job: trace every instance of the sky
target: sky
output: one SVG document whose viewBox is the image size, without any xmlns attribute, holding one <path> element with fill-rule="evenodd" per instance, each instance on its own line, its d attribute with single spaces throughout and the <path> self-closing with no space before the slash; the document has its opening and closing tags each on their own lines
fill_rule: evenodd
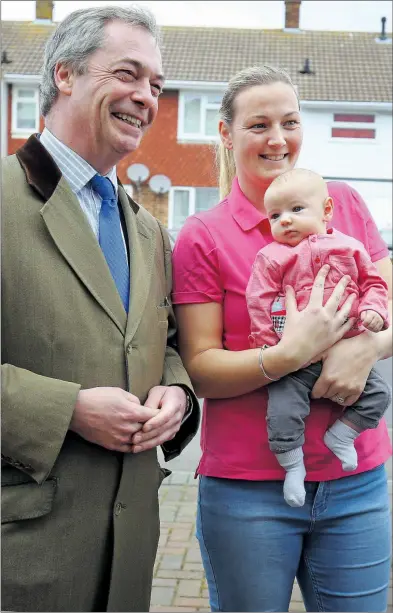
<svg viewBox="0 0 393 613">
<path fill-rule="evenodd" d="M 187 1 L 155 1 L 141 0 L 137 3 L 148 7 L 153 11 L 160 25 L 202 26 L 251 28 L 260 27 L 264 29 L 283 27 L 285 10 L 283 0 L 265 1 L 228 0 L 223 2 L 211 0 L 199 1 L 195 0 Z M 303 0 L 300 9 L 300 28 L 308 30 L 334 30 L 379 32 L 381 27 L 381 17 L 387 17 L 386 32 L 392 32 L 392 2 L 388 0 L 339 1 L 333 0 Z M 35 20 L 35 1 L 2 0 L 1 5 L 1 20 Z M 129 1 L 92 0 L 74 1 L 63 0 L 54 2 L 54 20 L 59 21 L 72 11 L 79 8 L 103 5 L 130 5 Z"/>
</svg>

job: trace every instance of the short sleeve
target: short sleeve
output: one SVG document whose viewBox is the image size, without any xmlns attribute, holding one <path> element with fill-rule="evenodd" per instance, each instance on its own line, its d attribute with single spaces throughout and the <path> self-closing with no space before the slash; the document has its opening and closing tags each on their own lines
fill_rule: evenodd
<svg viewBox="0 0 393 613">
<path fill-rule="evenodd" d="M 375 222 L 365 202 L 359 193 L 353 188 L 347 184 L 339 182 L 328 182 L 329 193 L 332 197 L 335 203 L 335 210 L 333 218 L 333 226 L 342 232 L 351 236 L 362 242 L 372 261 L 375 262 L 390 255 L 386 244 L 382 238 Z M 336 204 L 339 204 L 339 211 L 336 212 Z M 336 219 L 340 222 L 336 225 Z"/>
<path fill-rule="evenodd" d="M 220 276 L 219 263 L 217 248 L 209 230 L 205 224 L 194 215 L 187 219 L 177 238 L 173 252 L 173 281 L 172 304 L 181 304 L 216 302 L 222 303 L 224 295 L 222 283 Z"/>
</svg>

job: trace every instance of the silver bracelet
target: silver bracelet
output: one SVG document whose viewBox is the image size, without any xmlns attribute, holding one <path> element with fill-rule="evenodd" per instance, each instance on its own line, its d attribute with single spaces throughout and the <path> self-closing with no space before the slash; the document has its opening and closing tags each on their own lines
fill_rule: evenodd
<svg viewBox="0 0 393 613">
<path fill-rule="evenodd" d="M 269 376 L 266 372 L 264 368 L 263 361 L 263 351 L 267 348 L 265 347 L 261 347 L 259 355 L 259 367 L 261 370 L 264 376 L 269 380 L 275 382 L 273 381 L 277 381 L 281 378 L 273 378 Z"/>
</svg>

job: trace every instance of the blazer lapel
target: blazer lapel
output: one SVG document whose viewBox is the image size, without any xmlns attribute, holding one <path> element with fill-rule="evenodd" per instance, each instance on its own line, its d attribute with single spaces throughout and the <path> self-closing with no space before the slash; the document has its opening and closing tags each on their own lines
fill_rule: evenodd
<svg viewBox="0 0 393 613">
<path fill-rule="evenodd" d="M 153 259 L 155 247 L 155 243 L 153 235 L 153 231 L 149 228 L 138 218 L 138 214 L 132 210 L 129 199 L 120 183 L 119 185 L 119 201 L 123 211 L 127 228 L 129 246 L 131 275 L 129 313 L 126 332 L 126 343 L 133 337 L 142 317 L 149 292 L 153 265 Z"/>
<path fill-rule="evenodd" d="M 117 289 L 97 240 L 75 196 L 72 192 L 67 182 L 61 177 L 57 186 L 49 199 L 41 209 L 41 215 L 55 244 L 75 273 L 123 334 L 125 333 L 127 316 Z"/>
</svg>

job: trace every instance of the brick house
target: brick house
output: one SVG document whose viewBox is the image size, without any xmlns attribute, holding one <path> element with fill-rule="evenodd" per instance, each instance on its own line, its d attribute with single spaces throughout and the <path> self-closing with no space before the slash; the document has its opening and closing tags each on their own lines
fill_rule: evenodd
<svg viewBox="0 0 393 613">
<path fill-rule="evenodd" d="M 158 117 L 137 151 L 122 161 L 118 167 L 119 177 L 136 199 L 166 224 L 174 235 L 189 214 L 211 206 L 219 200 L 214 163 L 214 148 L 217 141 L 217 112 L 226 82 L 238 70 L 247 66 L 266 63 L 286 69 L 296 84 L 301 102 L 305 132 L 305 139 L 299 165 L 318 171 L 327 179 L 342 179 L 354 186 L 365 198 L 379 226 L 385 228 L 391 224 L 392 174 L 392 55 L 391 36 L 385 33 L 385 21 L 380 32 L 303 31 L 299 26 L 301 2 L 286 0 L 285 5 L 285 22 L 280 30 L 185 27 L 163 27 L 163 59 L 166 84 L 161 98 Z M 43 130 L 43 121 L 39 114 L 38 97 L 39 74 L 44 44 L 56 25 L 52 22 L 53 2 L 37 1 L 36 6 L 36 20 L 32 22 L 6 21 L 2 23 L 1 97 L 2 103 L 2 155 L 12 154 L 31 133 Z M 170 179 L 171 187 L 167 193 L 158 195 L 151 190 L 147 181 L 140 186 L 132 185 L 126 170 L 133 164 L 143 164 L 149 169 L 149 176 L 165 175 Z M 371 26 L 378 27 L 379 15 Z"/>
</svg>

